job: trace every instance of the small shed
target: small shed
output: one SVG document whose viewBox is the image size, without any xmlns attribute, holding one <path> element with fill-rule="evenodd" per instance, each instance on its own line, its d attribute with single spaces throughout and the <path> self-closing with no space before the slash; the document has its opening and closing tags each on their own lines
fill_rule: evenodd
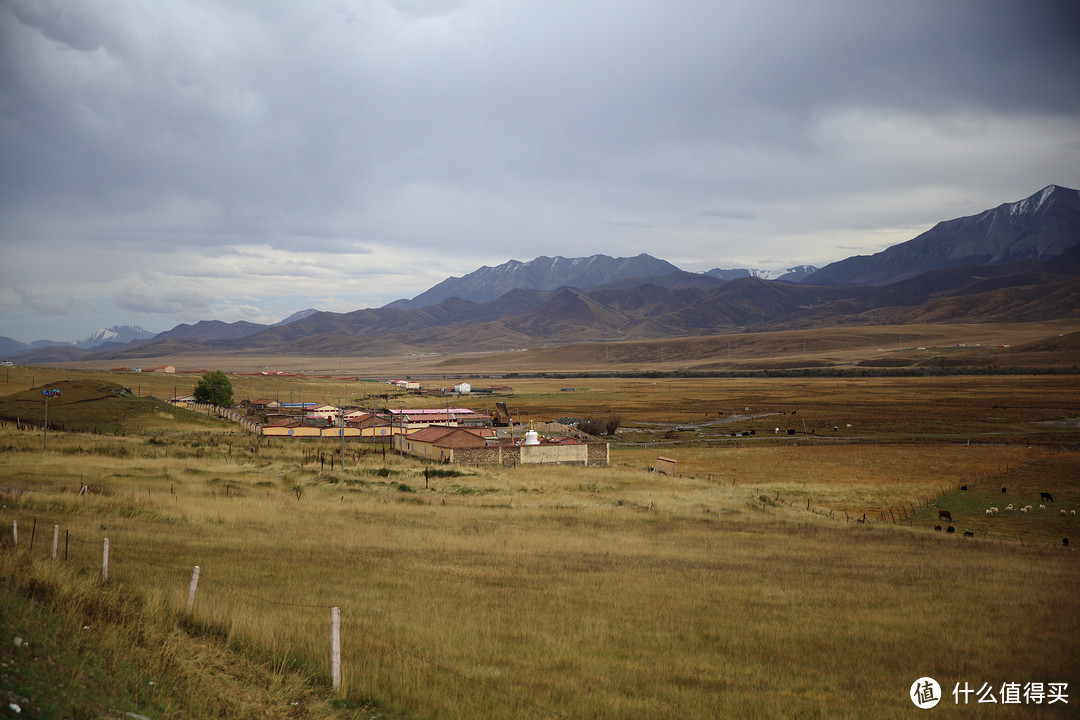
<svg viewBox="0 0 1080 720">
<path fill-rule="evenodd" d="M 677 460 L 662 456 L 658 456 L 656 461 L 655 472 L 671 476 L 677 476 L 677 468 L 676 470 Z"/>
</svg>

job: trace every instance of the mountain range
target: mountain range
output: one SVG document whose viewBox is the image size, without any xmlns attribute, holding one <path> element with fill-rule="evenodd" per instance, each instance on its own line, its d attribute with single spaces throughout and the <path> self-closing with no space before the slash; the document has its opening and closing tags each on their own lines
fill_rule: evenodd
<svg viewBox="0 0 1080 720">
<path fill-rule="evenodd" d="M 1050 185 L 1033 195 L 1017 202 L 1004 204 L 976 215 L 941 222 L 915 238 L 870 256 L 856 256 L 833 263 L 803 278 L 801 283 L 822 285 L 840 285 L 861 284 L 882 285 L 907 279 L 923 273 L 959 265 L 1003 264 L 1022 260 L 1051 258 L 1061 254 L 1080 241 L 1080 194 L 1077 190 Z"/>
<path fill-rule="evenodd" d="M 134 342 L 154 338 L 155 334 L 138 326 L 124 325 L 101 329 L 81 340 L 73 342 L 60 342 L 48 340 L 41 340 L 28 344 L 19 342 L 7 337 L 0 337 L 0 353 L 11 355 L 25 352 L 29 350 L 56 347 L 67 347 L 86 350 L 111 346 L 121 346 Z"/>
<path fill-rule="evenodd" d="M 819 268 L 803 266 L 770 275 L 756 271 L 715 269 L 705 273 L 691 273 L 647 254 L 625 259 L 598 255 L 580 258 L 540 257 L 528 262 L 514 261 L 448 279 L 411 299 L 347 313 L 303 311 L 275 326 L 205 320 L 120 346 L 111 342 L 86 350 L 71 346 L 29 350 L 15 360 L 29 362 L 156 357 L 195 351 L 248 351 L 303 355 L 388 354 L 404 351 L 492 350 L 540 344 L 695 336 L 733 332 L 850 325 L 1006 321 L 1018 322 L 1080 316 L 1080 192 L 1052 185 L 1027 198 L 970 216 L 941 222 L 923 234 L 874 255 L 853 257 Z"/>
</svg>

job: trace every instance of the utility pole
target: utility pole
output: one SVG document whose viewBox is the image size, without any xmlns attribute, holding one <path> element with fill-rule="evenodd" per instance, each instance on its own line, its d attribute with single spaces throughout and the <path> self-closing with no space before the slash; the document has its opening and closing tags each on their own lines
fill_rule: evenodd
<svg viewBox="0 0 1080 720">
<path fill-rule="evenodd" d="M 48 401 L 50 397 L 59 397 L 61 391 L 53 389 L 46 389 L 42 391 L 44 402 L 44 411 L 43 434 L 43 452 L 47 451 L 47 439 L 48 417 Z"/>
<path fill-rule="evenodd" d="M 339 409 L 341 413 L 339 420 L 339 424 L 342 444 L 341 457 L 341 470 L 345 469 L 344 463 L 345 453 L 345 437 L 346 419 L 343 410 Z"/>
</svg>

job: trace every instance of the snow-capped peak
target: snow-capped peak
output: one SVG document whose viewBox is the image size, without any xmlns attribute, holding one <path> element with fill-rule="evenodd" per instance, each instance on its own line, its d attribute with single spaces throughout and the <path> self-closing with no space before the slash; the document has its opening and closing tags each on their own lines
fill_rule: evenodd
<svg viewBox="0 0 1080 720">
<path fill-rule="evenodd" d="M 102 328 L 91 335 L 75 343 L 76 346 L 84 349 L 96 347 L 107 342 L 127 343 L 136 340 L 150 339 L 154 334 L 138 326 L 126 325 L 124 326 L 115 326 L 108 328 Z"/>
<path fill-rule="evenodd" d="M 797 281 L 801 278 L 816 272 L 817 268 L 810 265 L 800 265 L 795 267 L 772 269 L 757 269 L 745 268 L 729 269 L 715 268 L 706 272 L 705 274 L 714 277 L 725 280 L 735 279 L 739 277 L 753 277 L 765 280 L 775 280 L 783 278 L 789 281 Z"/>
</svg>

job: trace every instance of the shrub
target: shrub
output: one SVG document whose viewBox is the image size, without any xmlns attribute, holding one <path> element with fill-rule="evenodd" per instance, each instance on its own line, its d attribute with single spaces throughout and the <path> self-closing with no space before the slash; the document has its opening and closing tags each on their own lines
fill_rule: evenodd
<svg viewBox="0 0 1080 720">
<path fill-rule="evenodd" d="M 468 473 L 455 469 L 433 468 L 429 468 L 424 471 L 428 477 L 435 478 L 456 477 L 471 476 L 476 473 Z"/>
</svg>

